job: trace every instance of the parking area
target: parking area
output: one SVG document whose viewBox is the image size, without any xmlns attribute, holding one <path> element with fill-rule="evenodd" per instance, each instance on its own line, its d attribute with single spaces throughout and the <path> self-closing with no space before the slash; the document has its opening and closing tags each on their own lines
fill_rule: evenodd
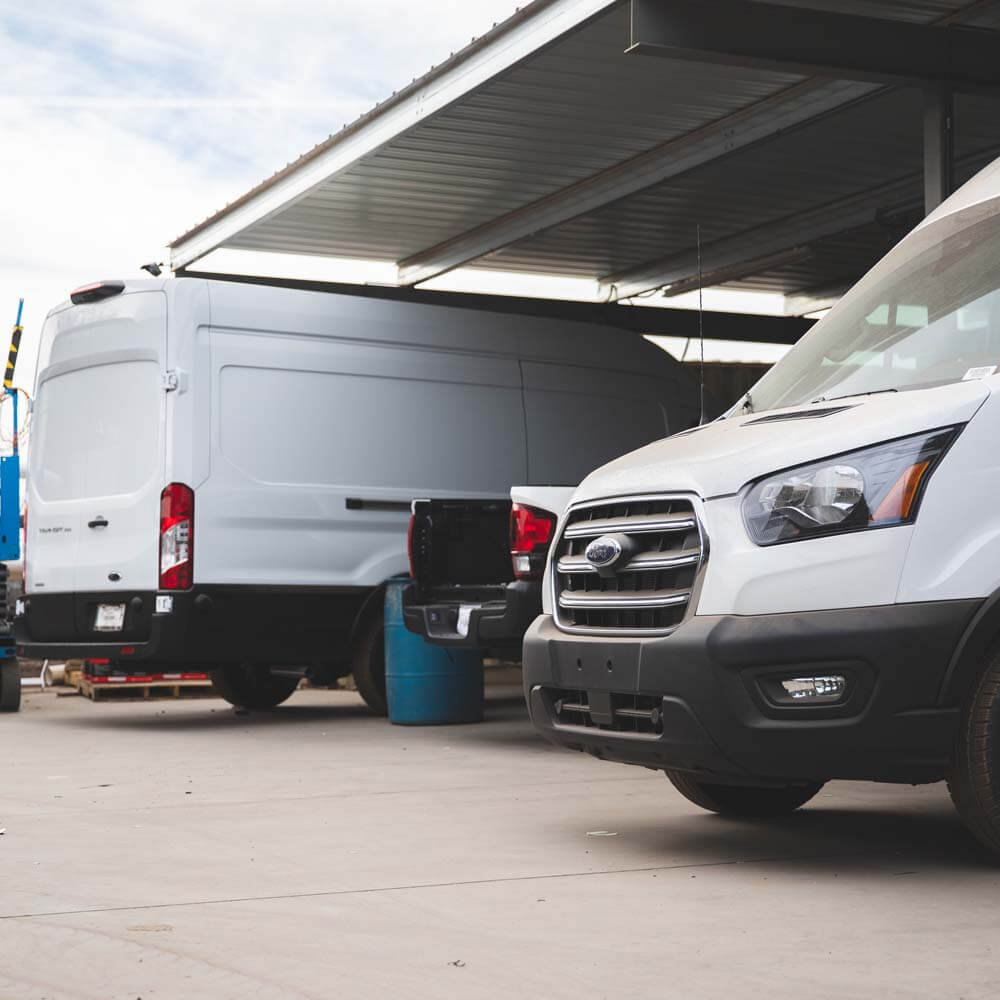
<svg viewBox="0 0 1000 1000">
<path fill-rule="evenodd" d="M 942 785 L 917 788 L 835 783 L 789 820 L 749 823 L 702 814 L 673 791 L 661 775 L 551 749 L 530 730 L 515 676 L 490 685 L 485 725 L 401 729 L 371 716 L 353 692 L 304 690 L 274 714 L 239 714 L 217 699 L 102 703 L 35 692 L 4 726 L 4 775 L 0 794 L 0 996 L 48 998 L 458 996 L 621 997 L 995 997 L 1000 989 L 995 901 L 1000 875 L 961 828 Z"/>
</svg>

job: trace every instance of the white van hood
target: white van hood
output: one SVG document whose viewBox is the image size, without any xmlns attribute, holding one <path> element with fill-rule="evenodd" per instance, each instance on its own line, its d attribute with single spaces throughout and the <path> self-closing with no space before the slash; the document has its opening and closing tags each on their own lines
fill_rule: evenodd
<svg viewBox="0 0 1000 1000">
<path fill-rule="evenodd" d="M 989 395 L 991 381 L 1000 384 L 1000 376 L 989 380 L 954 383 L 933 388 L 850 398 L 733 417 L 653 443 L 601 467 L 585 479 L 573 497 L 573 503 L 609 497 L 664 491 L 694 493 L 705 499 L 737 493 L 747 483 L 780 470 L 901 437 L 970 420 Z M 815 410 L 818 416 L 778 420 L 782 414 L 810 412 Z M 836 407 L 846 407 L 842 411 L 819 415 Z"/>
</svg>

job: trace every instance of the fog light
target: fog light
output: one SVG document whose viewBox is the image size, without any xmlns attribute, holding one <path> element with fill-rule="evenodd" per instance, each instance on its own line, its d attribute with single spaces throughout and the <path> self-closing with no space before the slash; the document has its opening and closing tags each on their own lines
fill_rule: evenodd
<svg viewBox="0 0 1000 1000">
<path fill-rule="evenodd" d="M 826 703 L 839 701 L 844 695 L 846 690 L 846 678 L 841 675 L 827 675 L 829 676 L 795 678 L 781 681 L 780 685 L 787 697 L 796 702 Z"/>
<path fill-rule="evenodd" d="M 513 556 L 514 569 L 516 574 L 530 574 L 532 570 L 530 555 L 526 554 L 515 554 Z"/>
</svg>

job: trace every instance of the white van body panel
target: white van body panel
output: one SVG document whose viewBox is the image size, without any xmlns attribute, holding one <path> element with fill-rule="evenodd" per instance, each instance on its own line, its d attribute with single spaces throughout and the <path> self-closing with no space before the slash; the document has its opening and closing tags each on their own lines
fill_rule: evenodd
<svg viewBox="0 0 1000 1000">
<path fill-rule="evenodd" d="M 708 557 L 697 613 L 704 615 L 759 615 L 791 611 L 795 612 L 893 604 L 913 530 L 909 526 L 828 537 L 794 544 L 758 547 L 749 538 L 742 518 L 742 494 L 707 502 L 702 510 L 707 534 L 717 558 Z M 809 547 L 808 558 L 804 560 L 796 545 Z"/>
<path fill-rule="evenodd" d="M 931 478 L 913 529 L 913 537 L 902 572 L 896 601 L 901 602 L 937 601 L 989 596 L 1000 589 L 1000 451 L 1000 376 L 994 375 L 978 384 L 992 393 L 982 407 L 961 433 Z"/>
</svg>

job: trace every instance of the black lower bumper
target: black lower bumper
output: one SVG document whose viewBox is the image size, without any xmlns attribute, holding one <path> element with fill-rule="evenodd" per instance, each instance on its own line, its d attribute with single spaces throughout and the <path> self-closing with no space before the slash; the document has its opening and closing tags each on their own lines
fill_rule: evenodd
<svg viewBox="0 0 1000 1000">
<path fill-rule="evenodd" d="M 130 662 L 209 667 L 217 664 L 255 662 L 277 665 L 328 665 L 344 658 L 352 625 L 370 588 L 308 588 L 233 586 L 197 586 L 190 591 L 169 594 L 173 604 L 169 613 L 157 613 L 157 592 L 34 594 L 24 598 L 24 612 L 14 620 L 18 656 L 40 659 L 108 659 L 126 666 Z M 124 626 L 118 633 L 100 632 L 94 627 L 99 604 L 125 604 Z"/>
<path fill-rule="evenodd" d="M 517 581 L 485 591 L 475 588 L 457 588 L 445 595 L 438 593 L 422 595 L 414 584 L 407 588 L 403 595 L 403 610 L 406 627 L 435 645 L 470 648 L 520 648 L 526 630 L 542 609 L 540 581 Z M 464 604 L 468 621 L 458 622 Z"/>
<path fill-rule="evenodd" d="M 939 780 L 947 774 L 958 710 L 937 701 L 952 655 L 981 601 L 953 601 L 933 603 L 750 617 L 693 617 L 670 636 L 646 639 L 575 636 L 558 630 L 549 617 L 538 619 L 523 641 L 524 685 L 532 722 L 551 742 L 608 760 L 701 773 L 709 780 L 750 781 L 811 781 L 837 778 L 914 782 Z M 835 705 L 779 704 L 768 694 L 782 677 L 845 675 L 849 684 L 843 700 Z"/>
</svg>

